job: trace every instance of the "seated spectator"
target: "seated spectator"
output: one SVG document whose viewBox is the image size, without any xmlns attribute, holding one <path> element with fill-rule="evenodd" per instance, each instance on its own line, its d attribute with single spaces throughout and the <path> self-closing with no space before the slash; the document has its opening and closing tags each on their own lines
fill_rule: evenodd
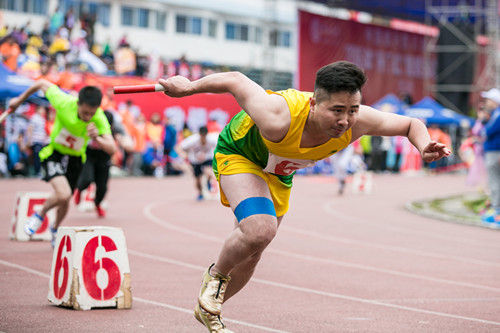
<svg viewBox="0 0 500 333">
<path fill-rule="evenodd" d="M 144 175 L 160 177 L 163 176 L 163 152 L 161 146 L 156 143 L 150 143 L 147 147 L 143 154 L 143 161 L 142 170 Z"/>
<path fill-rule="evenodd" d="M 28 176 L 29 171 L 28 164 L 28 156 L 24 133 L 20 132 L 17 138 L 17 140 L 9 144 L 8 149 L 8 155 L 7 159 L 8 163 L 8 170 L 12 176 Z"/>
<path fill-rule="evenodd" d="M 35 113 L 31 116 L 27 130 L 27 144 L 31 149 L 32 164 L 34 168 L 35 175 L 40 176 L 41 174 L 41 162 L 39 157 L 39 153 L 43 147 L 47 144 L 48 140 L 48 134 L 46 131 L 46 113 L 48 108 L 42 106 L 38 106 Z"/>
<path fill-rule="evenodd" d="M 47 61 L 40 64 L 40 75 L 39 75 L 34 78 L 35 80 L 44 79 L 55 84 L 59 83 L 59 75 L 57 72 L 56 66 L 51 61 Z"/>
<path fill-rule="evenodd" d="M 9 34 L 4 40 L 0 46 L 0 54 L 2 61 L 6 67 L 13 71 L 17 71 L 17 59 L 21 53 L 20 46 L 16 42 L 13 36 Z"/>
<path fill-rule="evenodd" d="M 125 155 L 124 165 L 127 170 L 128 168 L 131 175 L 138 176 L 142 175 L 143 153 L 146 149 L 146 126 L 144 114 L 140 114 L 136 121 L 129 129 L 129 133 L 134 143 L 134 147 L 130 159 Z"/>
<path fill-rule="evenodd" d="M 64 90 L 74 90 L 75 86 L 75 81 L 74 76 L 71 70 L 71 65 L 68 63 L 66 63 L 64 71 L 63 71 L 59 73 L 58 84 L 59 87 Z"/>
<path fill-rule="evenodd" d="M 164 131 L 165 130 L 163 125 L 161 122 L 161 118 L 160 114 L 155 112 L 151 116 L 150 121 L 146 122 L 146 128 L 147 140 L 155 145 L 155 146 L 160 147 L 163 145 Z"/>
<path fill-rule="evenodd" d="M 4 38 L 9 32 L 9 25 L 5 25 L 0 28 L 0 38 Z"/>
<path fill-rule="evenodd" d="M 4 153 L 4 143 L 5 141 L 0 138 L 0 177 L 8 177 L 9 175 L 7 164 L 7 154 Z"/>
<path fill-rule="evenodd" d="M 120 115 L 123 119 L 123 123 L 127 125 L 132 122 L 136 120 L 141 113 L 141 110 L 139 106 L 135 105 L 131 99 L 129 99 L 124 103 L 120 103 L 118 106 L 118 110 Z"/>
<path fill-rule="evenodd" d="M 116 50 L 114 54 L 115 66 L 115 70 L 116 74 L 121 75 L 134 75 L 136 68 L 136 55 L 134 51 L 130 47 L 127 43 L 126 45 L 121 46 Z"/>
<path fill-rule="evenodd" d="M 181 172 L 174 168 L 172 161 L 173 157 L 171 155 L 174 151 L 177 141 L 177 132 L 175 128 L 167 116 L 164 120 L 164 131 L 163 144 L 165 164 L 165 175 L 177 175 L 181 173 Z"/>
</svg>

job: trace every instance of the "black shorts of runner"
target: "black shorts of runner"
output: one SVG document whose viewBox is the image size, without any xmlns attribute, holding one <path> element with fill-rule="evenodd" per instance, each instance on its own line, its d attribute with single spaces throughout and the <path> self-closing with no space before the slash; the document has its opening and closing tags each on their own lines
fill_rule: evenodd
<svg viewBox="0 0 500 333">
<path fill-rule="evenodd" d="M 46 159 L 42 161 L 42 171 L 43 175 L 42 179 L 47 182 L 57 176 L 65 176 L 67 179 L 72 191 L 76 188 L 77 182 L 82 169 L 82 160 L 81 156 L 72 156 L 64 155 L 54 150 L 54 152 Z"/>
<path fill-rule="evenodd" d="M 195 177 L 199 177 L 202 173 L 202 168 L 206 166 L 210 167 L 211 169 L 212 165 L 212 160 L 208 160 L 200 164 L 192 164 L 192 165 L 194 172 Z"/>
</svg>

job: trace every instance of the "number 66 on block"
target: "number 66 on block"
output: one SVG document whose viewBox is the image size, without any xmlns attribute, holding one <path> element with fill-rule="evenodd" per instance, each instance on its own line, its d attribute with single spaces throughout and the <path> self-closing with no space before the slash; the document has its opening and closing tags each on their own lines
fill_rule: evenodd
<svg viewBox="0 0 500 333">
<path fill-rule="evenodd" d="M 48 300 L 56 305 L 85 310 L 93 308 L 110 307 L 121 309 L 131 308 L 132 300 L 130 281 L 130 271 L 124 234 L 122 228 L 98 227 L 59 227 L 53 257 L 49 287 Z"/>
</svg>

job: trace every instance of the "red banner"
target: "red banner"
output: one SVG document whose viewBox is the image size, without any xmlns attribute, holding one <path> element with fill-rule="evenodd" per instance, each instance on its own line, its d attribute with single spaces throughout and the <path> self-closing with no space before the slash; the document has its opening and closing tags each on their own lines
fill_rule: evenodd
<svg viewBox="0 0 500 333">
<path fill-rule="evenodd" d="M 424 36 L 419 34 L 396 30 L 389 28 L 332 18 L 318 15 L 303 11 L 299 11 L 299 89 L 307 91 L 313 91 L 316 71 L 323 66 L 335 61 L 344 60 L 352 62 L 365 70 L 368 77 L 367 83 L 362 92 L 363 98 L 363 104 L 369 105 L 389 93 L 398 95 L 403 92 L 409 93 L 414 101 L 419 100 L 424 96 L 424 74 L 434 78 L 435 68 L 435 61 L 432 61 L 432 66 L 424 66 Z M 430 68 L 426 72 L 424 67 Z"/>
<path fill-rule="evenodd" d="M 209 118 L 216 120 L 222 127 L 237 113 L 242 110 L 232 95 L 228 94 L 201 94 L 180 98 L 171 98 L 160 92 L 154 93 L 146 93 L 124 94 L 112 95 L 112 97 L 118 107 L 127 100 L 131 100 L 138 107 L 148 120 L 153 113 L 159 113 L 163 119 L 167 115 L 178 129 L 182 129 L 183 124 L 187 123 L 192 130 L 197 131 L 200 126 L 204 126 L 207 122 Z M 114 77 L 102 76 L 91 74 L 86 74 L 85 78 L 81 81 L 86 85 L 94 85 L 100 87 L 104 93 L 114 86 L 134 85 L 156 83 L 139 77 Z"/>
</svg>

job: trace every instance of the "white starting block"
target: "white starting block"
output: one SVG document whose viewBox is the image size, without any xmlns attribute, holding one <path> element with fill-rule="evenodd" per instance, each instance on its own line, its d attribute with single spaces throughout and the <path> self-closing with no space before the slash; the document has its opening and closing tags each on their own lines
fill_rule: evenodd
<svg viewBox="0 0 500 333">
<path fill-rule="evenodd" d="M 94 201 L 95 197 L 96 187 L 94 183 L 91 183 L 88 188 L 82 191 L 81 194 L 80 198 L 80 202 L 77 207 L 78 210 L 82 212 L 94 211 L 95 209 L 95 205 Z M 101 207 L 105 209 L 107 208 L 107 204 L 106 200 L 103 200 L 100 205 Z"/>
<path fill-rule="evenodd" d="M 71 307 L 77 310 L 89 310 L 93 308 L 100 308 L 111 307 L 121 309 L 131 308 L 132 302 L 130 279 L 130 270 L 124 233 L 121 228 L 93 226 L 95 227 L 59 227 L 53 255 L 48 300 L 57 306 Z"/>
<path fill-rule="evenodd" d="M 33 213 L 38 211 L 43 205 L 46 200 L 50 195 L 50 193 L 42 192 L 27 192 L 19 191 L 16 195 L 11 228 L 9 232 L 9 238 L 12 240 L 24 241 L 35 240 L 40 240 L 51 241 L 51 237 L 50 226 L 55 222 L 56 214 L 56 210 L 51 210 L 47 213 L 41 226 L 33 236 L 28 236 L 24 231 L 24 227 L 28 219 Z"/>
<path fill-rule="evenodd" d="M 373 189 L 373 176 L 372 172 L 366 171 L 362 171 L 360 172 L 356 172 L 353 177 L 352 188 L 352 193 L 357 194 L 371 194 Z"/>
</svg>

